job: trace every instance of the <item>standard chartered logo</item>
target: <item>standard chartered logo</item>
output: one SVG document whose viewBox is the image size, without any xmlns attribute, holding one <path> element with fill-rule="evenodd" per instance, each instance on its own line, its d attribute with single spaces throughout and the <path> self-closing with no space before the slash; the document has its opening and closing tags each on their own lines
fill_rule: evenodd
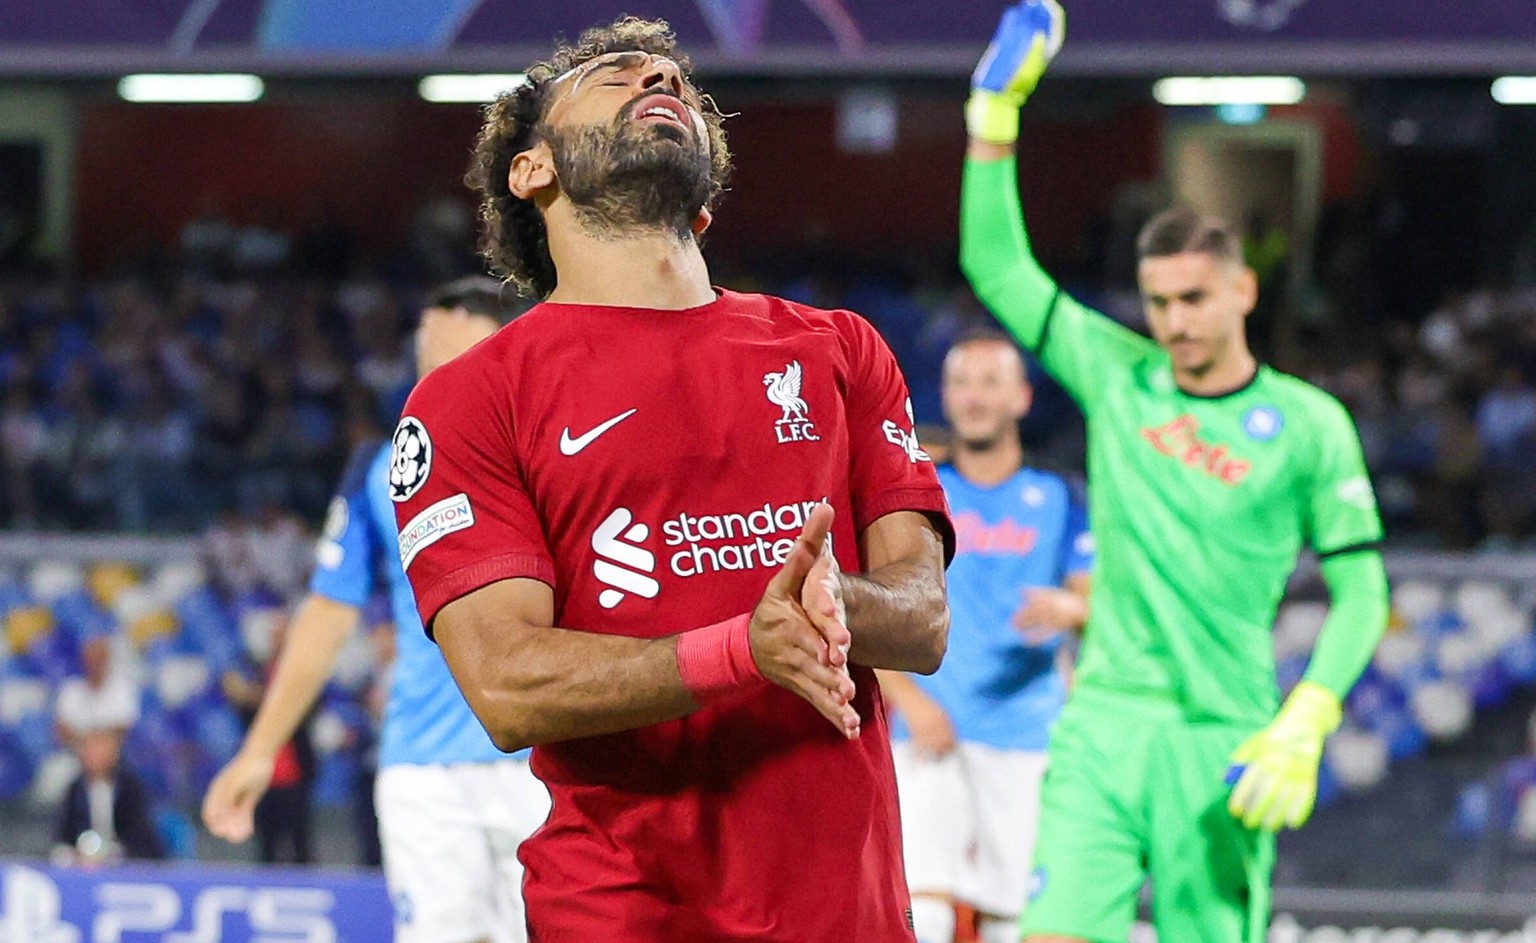
<svg viewBox="0 0 1536 943">
<path fill-rule="evenodd" d="M 713 572 L 779 567 L 787 560 L 796 539 L 815 507 L 825 498 L 777 505 L 766 503 L 749 511 L 701 515 L 683 513 L 663 523 L 661 529 L 665 545 L 673 550 L 669 558 L 670 569 L 677 576 L 687 578 Z"/>
<path fill-rule="evenodd" d="M 746 511 L 696 515 L 685 511 L 661 523 L 660 532 L 668 552 L 667 567 L 674 576 L 686 579 L 712 573 L 780 567 L 787 559 L 812 510 L 825 498 L 774 505 L 771 501 Z M 629 508 L 617 508 L 594 530 L 591 545 L 598 558 L 593 565 L 593 575 L 607 587 L 598 594 L 600 606 L 611 610 L 632 594 L 647 599 L 656 598 L 661 587 L 653 575 L 657 568 L 655 555 L 643 545 L 652 534 L 649 525 L 636 522 Z"/>
<path fill-rule="evenodd" d="M 634 523 L 632 511 L 622 507 L 614 510 L 594 532 L 591 544 L 599 559 L 594 562 L 593 573 L 598 580 L 610 587 L 599 593 L 598 602 L 605 609 L 613 609 L 631 593 L 650 600 L 658 594 L 661 585 L 649 574 L 655 571 L 655 559 L 652 553 L 640 546 L 649 536 L 649 527 L 643 523 Z"/>
</svg>

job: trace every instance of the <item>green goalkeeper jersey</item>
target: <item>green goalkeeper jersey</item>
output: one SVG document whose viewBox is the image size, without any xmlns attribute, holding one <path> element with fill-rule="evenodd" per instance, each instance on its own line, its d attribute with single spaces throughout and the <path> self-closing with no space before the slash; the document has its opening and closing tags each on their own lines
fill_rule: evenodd
<svg viewBox="0 0 1536 943">
<path fill-rule="evenodd" d="M 1269 721 L 1277 706 L 1271 630 L 1278 603 L 1304 543 L 1324 557 L 1379 542 L 1382 528 L 1353 421 L 1339 401 L 1303 381 L 1263 366 L 1247 386 L 1225 395 L 1201 398 L 1178 389 L 1168 357 L 1157 344 L 1063 294 L 1030 252 L 1017 197 L 1015 160 L 967 162 L 962 203 L 962 262 L 976 292 L 1009 331 L 1079 403 L 1087 420 L 1090 518 L 1098 545 L 1091 603 L 1076 679 L 1082 685 L 1172 697 L 1190 720 L 1213 719 L 1257 724 Z"/>
</svg>

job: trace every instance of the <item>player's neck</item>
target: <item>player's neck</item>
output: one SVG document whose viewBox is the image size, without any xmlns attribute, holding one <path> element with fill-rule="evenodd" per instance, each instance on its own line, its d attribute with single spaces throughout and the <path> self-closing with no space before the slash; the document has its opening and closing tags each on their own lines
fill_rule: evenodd
<svg viewBox="0 0 1536 943">
<path fill-rule="evenodd" d="M 645 230 L 631 233 L 597 234 L 573 222 L 569 225 L 548 227 L 549 248 L 558 275 L 557 286 L 548 298 L 550 302 L 679 310 L 701 306 L 716 300 L 705 262 L 695 239 L 679 239 L 674 233 L 658 230 Z"/>
<path fill-rule="evenodd" d="M 1201 397 L 1218 397 L 1237 391 L 1252 382 L 1258 369 L 1257 359 L 1245 347 L 1202 373 L 1175 370 L 1174 379 L 1177 386 L 1185 393 Z"/>
<path fill-rule="evenodd" d="M 961 477 L 974 484 L 982 486 L 992 486 L 1002 483 L 1014 475 L 1024 466 L 1024 456 L 1022 446 L 1017 437 L 1007 437 L 986 448 L 977 448 L 958 441 L 953 451 L 952 464 Z"/>
</svg>

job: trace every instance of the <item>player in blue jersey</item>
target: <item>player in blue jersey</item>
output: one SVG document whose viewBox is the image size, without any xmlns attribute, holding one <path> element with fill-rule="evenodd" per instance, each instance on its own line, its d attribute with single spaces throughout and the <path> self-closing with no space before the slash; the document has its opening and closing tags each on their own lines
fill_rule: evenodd
<svg viewBox="0 0 1536 943">
<path fill-rule="evenodd" d="M 436 646 L 426 637 L 399 558 L 397 531 L 389 480 L 390 442 L 359 449 L 333 501 L 318 548 L 309 593 L 295 615 L 281 659 L 255 719 L 236 757 L 214 778 L 203 804 L 203 819 L 214 835 L 241 842 L 251 835 L 254 808 L 271 781 L 274 757 L 316 702 L 346 638 L 358 623 L 362 607 L 376 589 L 387 586 L 398 639 L 380 748 L 376 798 L 385 872 L 395 909 L 397 943 L 505 943 L 527 939 L 521 899 L 522 869 L 515 856 L 519 843 L 546 819 L 548 793 L 530 772 L 527 751 L 509 757 L 496 748 L 464 700 Z M 422 376 L 494 333 L 515 311 L 493 279 L 473 278 L 453 282 L 434 293 L 417 328 L 417 367 Z"/>
<path fill-rule="evenodd" d="M 1027 895 L 1041 781 L 1045 771 L 1048 730 L 1065 700 L 1065 678 L 1057 660 L 1067 631 L 1084 623 L 1092 545 L 1083 506 L 1062 476 L 1026 467 L 1018 426 L 1031 402 L 1031 390 L 1018 349 L 1002 334 L 976 334 L 957 342 L 944 361 L 942 385 L 944 413 L 954 432 L 953 463 L 939 469 L 957 534 L 957 553 L 948 573 L 951 621 L 948 651 L 940 669 L 931 676 L 881 672 L 881 683 L 897 713 L 893 736 L 907 875 L 918 943 L 950 943 L 955 933 L 955 902 L 975 908 L 982 943 L 1017 943 L 1017 920 Z"/>
</svg>

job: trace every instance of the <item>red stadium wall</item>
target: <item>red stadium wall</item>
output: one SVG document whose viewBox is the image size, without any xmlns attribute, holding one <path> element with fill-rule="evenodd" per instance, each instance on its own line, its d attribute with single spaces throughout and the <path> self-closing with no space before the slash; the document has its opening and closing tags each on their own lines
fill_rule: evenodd
<svg viewBox="0 0 1536 943">
<path fill-rule="evenodd" d="M 917 99 L 902 102 L 898 140 L 891 154 L 843 154 L 835 147 L 835 109 L 825 104 L 752 106 L 729 125 L 738 163 L 736 182 L 713 239 L 727 246 L 794 245 L 823 241 L 846 247 L 879 248 L 944 246 L 957 240 L 959 189 L 964 147 L 963 119 L 958 105 L 950 99 Z M 1159 119 L 1155 108 L 1129 108 L 1107 122 L 1026 124 L 1021 145 L 1021 164 L 1029 168 L 1023 188 L 1032 231 L 1045 254 L 1072 249 L 1092 215 L 1107 209 L 1122 183 L 1156 179 L 1159 159 Z"/>
<path fill-rule="evenodd" d="M 198 106 L 136 106 L 114 102 L 83 107 L 79 124 L 75 229 L 77 256 L 88 272 L 143 239 L 172 242 L 183 224 L 209 206 L 240 223 L 273 217 L 284 227 L 298 227 L 325 207 L 358 232 L 366 248 L 383 248 L 399 240 L 417 203 L 435 187 L 454 188 L 466 164 L 476 125 L 475 110 L 380 98 L 330 99 L 310 102 L 236 107 Z"/>
<path fill-rule="evenodd" d="M 75 230 L 77 257 L 88 274 L 148 240 L 171 244 L 184 223 L 208 207 L 236 222 L 271 221 L 293 230 L 327 210 L 359 233 L 365 249 L 384 250 L 399 242 L 421 200 L 438 192 L 464 193 L 460 182 L 478 122 L 477 110 L 370 95 L 332 97 L 254 106 L 135 106 L 113 101 L 85 105 L 79 117 Z M 930 248 L 954 243 L 964 130 L 956 101 L 917 98 L 903 103 L 895 151 L 878 155 L 840 153 L 835 146 L 835 109 L 830 103 L 750 103 L 730 126 L 739 171 L 712 238 L 722 250 L 793 246 L 826 241 L 851 249 Z M 1107 208 L 1120 184 L 1157 176 L 1159 118 L 1155 108 L 1126 108 L 1111 120 L 1028 126 L 1022 149 L 1032 229 L 1043 252 L 1069 251 L 1093 214 Z"/>
</svg>

